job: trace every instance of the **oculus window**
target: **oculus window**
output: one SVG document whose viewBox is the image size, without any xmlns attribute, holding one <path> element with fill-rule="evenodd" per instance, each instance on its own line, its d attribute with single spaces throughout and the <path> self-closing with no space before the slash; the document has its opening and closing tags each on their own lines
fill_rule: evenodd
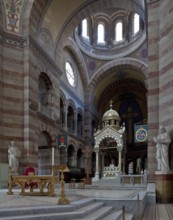
<svg viewBox="0 0 173 220">
<path fill-rule="evenodd" d="M 74 71 L 72 65 L 68 60 L 65 65 L 66 75 L 69 83 L 73 88 L 75 85 L 75 76 Z"/>
</svg>

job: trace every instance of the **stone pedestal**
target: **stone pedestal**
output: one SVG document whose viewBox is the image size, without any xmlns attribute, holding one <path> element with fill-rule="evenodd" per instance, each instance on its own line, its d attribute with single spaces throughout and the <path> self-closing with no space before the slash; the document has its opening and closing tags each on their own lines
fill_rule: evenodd
<svg viewBox="0 0 173 220">
<path fill-rule="evenodd" d="M 160 203 L 172 203 L 173 201 L 173 172 L 167 172 L 157 171 L 155 172 L 156 176 L 156 201 Z"/>
<path fill-rule="evenodd" d="M 92 183 L 92 179 L 90 178 L 85 178 L 85 181 L 84 181 L 86 185 L 91 185 Z"/>
</svg>

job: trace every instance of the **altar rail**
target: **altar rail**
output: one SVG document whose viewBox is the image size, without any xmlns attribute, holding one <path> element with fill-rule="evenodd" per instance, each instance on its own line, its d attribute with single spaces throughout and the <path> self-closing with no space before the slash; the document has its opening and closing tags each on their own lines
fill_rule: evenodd
<svg viewBox="0 0 173 220">
<path fill-rule="evenodd" d="M 13 193 L 12 188 L 14 185 L 18 185 L 19 186 L 21 190 L 20 195 L 42 195 L 51 196 L 51 197 L 55 196 L 55 190 L 54 192 L 55 183 L 59 182 L 58 181 L 58 177 L 53 175 L 44 175 L 24 176 L 16 176 L 10 175 L 9 178 L 8 190 L 7 194 L 10 195 L 14 194 Z M 26 189 L 26 183 L 29 187 L 29 189 Z M 36 183 L 38 186 L 39 187 L 35 187 Z"/>
</svg>

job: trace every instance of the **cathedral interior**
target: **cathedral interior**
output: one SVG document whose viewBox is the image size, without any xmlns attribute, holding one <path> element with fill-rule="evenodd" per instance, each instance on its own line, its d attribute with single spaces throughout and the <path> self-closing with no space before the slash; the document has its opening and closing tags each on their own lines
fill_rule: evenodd
<svg viewBox="0 0 173 220">
<path fill-rule="evenodd" d="M 38 175 L 50 174 L 52 165 L 56 164 L 66 164 L 70 170 L 70 175 L 84 175 L 89 172 L 90 177 L 95 177 L 96 163 L 95 136 L 98 130 L 103 130 L 103 120 L 106 113 L 113 111 L 113 115 L 107 114 L 109 124 L 113 116 L 117 117 L 120 128 L 124 127 L 124 131 L 121 156 L 121 172 L 125 174 L 141 174 L 145 169 L 147 173 L 149 182 L 156 182 L 155 170 L 157 170 L 156 149 L 153 137 L 158 134 L 159 126 L 164 126 L 173 137 L 173 106 L 173 79 L 172 75 L 173 65 L 173 40 L 172 36 L 173 30 L 173 5 L 171 0 L 75 0 L 71 1 L 65 0 L 20 0 L 16 1 L 6 0 L 0 2 L 0 97 L 1 101 L 0 110 L 0 163 L 8 163 L 8 145 L 12 140 L 19 148 L 22 155 L 19 162 L 19 173 L 24 173 L 25 168 L 29 166 L 34 167 Z M 117 141 L 109 135 L 99 143 L 99 158 L 104 156 L 104 166 L 114 165 L 118 166 L 118 158 Z M 169 163 L 171 171 L 173 167 L 173 148 L 171 143 L 169 149 Z M 102 176 L 101 160 L 99 163 L 100 179 Z M 52 164 L 52 149 L 54 149 L 54 159 Z"/>
</svg>

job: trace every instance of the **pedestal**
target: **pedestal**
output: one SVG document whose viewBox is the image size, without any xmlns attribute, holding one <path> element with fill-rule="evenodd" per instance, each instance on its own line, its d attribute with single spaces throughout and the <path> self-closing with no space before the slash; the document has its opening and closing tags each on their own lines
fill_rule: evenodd
<svg viewBox="0 0 173 220">
<path fill-rule="evenodd" d="M 85 178 L 85 181 L 84 181 L 86 185 L 91 185 L 92 183 L 92 181 L 90 177 L 89 178 Z"/>
<path fill-rule="evenodd" d="M 93 183 L 95 181 L 99 181 L 99 172 L 96 172 L 95 175 L 96 176 L 92 178 Z"/>
<path fill-rule="evenodd" d="M 172 171 L 168 172 L 157 171 L 155 172 L 156 176 L 156 201 L 160 203 L 172 203 L 173 201 L 173 189 L 172 191 L 173 183 L 173 173 Z"/>
</svg>

